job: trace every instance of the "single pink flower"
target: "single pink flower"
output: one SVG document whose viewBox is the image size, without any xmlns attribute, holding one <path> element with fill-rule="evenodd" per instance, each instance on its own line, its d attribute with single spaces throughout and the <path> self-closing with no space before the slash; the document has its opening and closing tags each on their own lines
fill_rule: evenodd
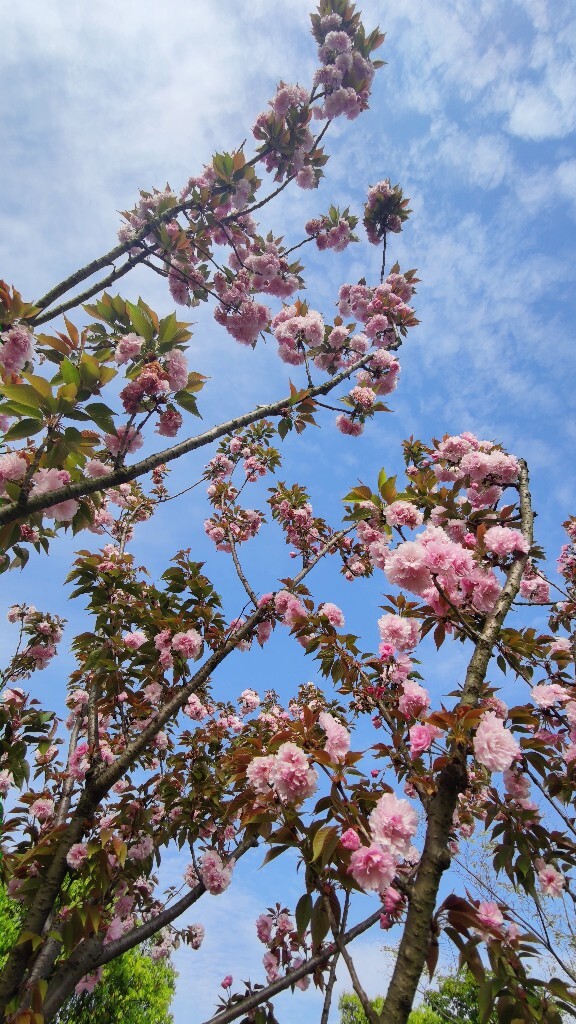
<svg viewBox="0 0 576 1024">
<path fill-rule="evenodd" d="M 474 751 L 476 759 L 483 765 L 491 771 L 502 771 L 510 767 L 512 763 L 520 753 L 520 748 L 512 735 L 504 726 L 501 719 L 492 711 L 488 711 L 482 717 L 474 738 Z"/>
<path fill-rule="evenodd" d="M 327 737 L 326 743 L 324 749 L 329 755 L 332 761 L 339 762 L 344 760 L 350 747 L 350 732 L 328 712 L 322 712 L 319 716 L 319 723 L 326 733 Z"/>
<path fill-rule="evenodd" d="M 380 846 L 373 843 L 368 847 L 361 847 L 352 853 L 349 872 L 357 883 L 363 888 L 381 893 L 385 892 L 390 885 L 396 873 L 396 859 L 389 850 L 385 850 Z"/>
</svg>

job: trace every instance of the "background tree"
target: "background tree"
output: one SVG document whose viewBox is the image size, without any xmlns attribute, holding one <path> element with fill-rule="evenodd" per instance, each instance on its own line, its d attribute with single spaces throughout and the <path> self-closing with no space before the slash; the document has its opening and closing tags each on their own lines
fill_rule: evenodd
<svg viewBox="0 0 576 1024">
<path fill-rule="evenodd" d="M 165 959 L 154 960 L 145 944 L 137 949 L 132 949 L 107 965 L 97 986 L 91 992 L 85 991 L 73 996 L 57 1015 L 57 1024 L 84 1024 L 89 1020 L 96 1024 L 173 1024 L 173 1017 L 169 1011 L 174 992 L 176 973 L 170 961 Z M 8 953 L 19 933 L 22 915 L 19 904 L 8 897 L 4 888 L 0 886 L 0 971 L 6 962 Z"/>
<path fill-rule="evenodd" d="M 479 986 L 470 972 L 465 970 L 454 974 L 436 976 L 434 986 L 426 991 L 423 1003 L 411 1012 L 407 1024 L 441 1024 L 446 1021 L 455 1024 L 479 1024 L 481 1017 L 479 1005 Z M 367 1019 L 357 996 L 353 993 L 345 993 L 339 999 L 340 1024 L 368 1024 Z M 384 1003 L 384 997 L 377 997 L 371 1000 L 371 1006 L 377 1013 L 381 1013 Z M 497 1024 L 497 1017 L 492 1013 L 487 1019 L 486 1024 Z"/>
<path fill-rule="evenodd" d="M 98 1024 L 174 1024 L 170 1009 L 175 987 L 175 971 L 169 960 L 152 960 L 145 946 L 141 949 L 132 949 L 105 967 L 101 979 L 92 992 L 85 992 L 73 996 L 57 1015 L 57 1024 L 84 1024 L 88 1021 Z"/>
</svg>

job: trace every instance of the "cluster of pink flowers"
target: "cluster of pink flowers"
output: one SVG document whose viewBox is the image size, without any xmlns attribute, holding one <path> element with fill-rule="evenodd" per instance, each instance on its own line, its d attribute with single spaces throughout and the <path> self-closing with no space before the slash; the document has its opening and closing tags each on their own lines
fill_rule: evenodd
<svg viewBox="0 0 576 1024">
<path fill-rule="evenodd" d="M 158 362 L 152 362 L 145 365 L 135 379 L 130 381 L 120 392 L 120 398 L 127 414 L 133 415 L 142 410 L 144 401 L 150 397 L 158 399 L 163 397 L 171 390 L 167 375 Z"/>
<path fill-rule="evenodd" d="M 294 956 L 295 944 L 295 924 L 286 909 L 282 910 L 278 904 L 276 910 L 259 916 L 256 921 L 256 929 L 259 940 L 268 947 L 268 951 L 264 954 L 263 961 L 268 983 L 272 983 L 280 977 L 280 968 L 281 962 L 287 970 L 296 968 L 302 965 L 303 959 Z M 305 976 L 294 983 L 296 987 L 305 990 L 310 983 L 310 978 Z"/>
<path fill-rule="evenodd" d="M 324 337 L 324 323 L 319 313 L 315 311 L 309 311 L 302 315 L 299 311 L 299 307 L 292 305 L 282 309 L 272 320 L 272 330 L 279 344 L 278 354 L 283 361 L 292 365 L 300 365 L 304 363 L 306 346 L 313 348 L 320 345 Z"/>
<path fill-rule="evenodd" d="M 274 514 L 285 530 L 287 542 L 301 552 L 314 553 L 318 548 L 318 543 L 320 539 L 320 534 L 314 519 L 313 508 L 309 502 L 297 503 L 296 496 L 294 502 L 285 497 L 279 501 L 271 499 Z"/>
<path fill-rule="evenodd" d="M 350 218 L 347 211 L 340 217 L 335 210 L 333 216 L 324 216 L 309 220 L 305 225 L 305 230 L 307 234 L 315 238 L 317 247 L 321 251 L 333 249 L 337 252 L 343 251 L 351 242 L 357 240 L 352 230 L 357 218 Z"/>
<path fill-rule="evenodd" d="M 528 553 L 529 549 L 529 544 L 520 531 L 502 526 L 493 526 L 488 529 L 484 536 L 484 543 L 487 550 L 501 557 L 505 557 L 515 552 L 524 553 Z"/>
<path fill-rule="evenodd" d="M 34 340 L 32 335 L 24 326 L 16 325 L 0 334 L 0 366 L 8 375 L 20 373 L 27 363 L 31 362 L 34 354 Z"/>
<path fill-rule="evenodd" d="M 242 267 L 251 273 L 251 291 L 269 294 L 282 299 L 290 297 L 300 286 L 300 280 L 296 274 L 292 273 L 287 261 L 281 254 L 275 242 L 268 241 L 261 246 L 253 242 L 248 250 L 237 249 L 231 256 L 229 262 L 233 269 L 238 270 Z"/>
<path fill-rule="evenodd" d="M 305 607 L 297 597 L 287 591 L 283 590 L 278 592 L 274 598 L 274 606 L 283 623 L 289 626 L 294 625 L 299 619 L 306 618 L 308 613 Z"/>
<path fill-rule="evenodd" d="M 338 13 L 333 12 L 313 22 L 313 33 L 319 44 L 318 55 L 322 65 L 316 72 L 313 81 L 315 87 L 320 87 L 324 95 L 323 105 L 314 107 L 315 116 L 319 118 L 333 118 L 343 115 L 350 120 L 355 119 L 368 105 L 371 84 L 375 73 L 374 64 L 359 51 L 355 44 L 356 28 L 348 29 Z"/>
<path fill-rule="evenodd" d="M 116 346 L 114 358 L 117 364 L 121 365 L 138 358 L 145 343 L 145 339 L 134 333 L 129 333 L 121 338 Z"/>
<path fill-rule="evenodd" d="M 198 950 L 201 946 L 205 936 L 205 929 L 203 925 L 196 922 L 195 924 L 189 925 L 186 930 L 186 940 L 193 950 Z"/>
<path fill-rule="evenodd" d="M 416 647 L 419 639 L 419 624 L 417 619 L 403 617 L 393 614 L 386 614 L 377 621 L 382 643 L 391 645 L 397 650 L 403 652 L 411 650 Z"/>
<path fill-rule="evenodd" d="M 189 631 L 176 633 L 172 639 L 172 650 L 180 654 L 186 659 L 197 658 L 201 650 L 203 641 L 201 635 L 194 629 L 187 630 Z"/>
<path fill-rule="evenodd" d="M 246 715 L 254 711 L 259 707 L 261 702 L 258 694 L 253 689 L 247 688 L 240 695 L 238 701 L 243 715 Z"/>
<path fill-rule="evenodd" d="M 201 880 L 211 894 L 218 895 L 225 891 L 230 884 L 232 876 L 233 864 L 234 863 L 231 859 L 225 866 L 217 851 L 209 848 L 202 857 L 199 864 L 199 872 Z"/>
<path fill-rule="evenodd" d="M 344 615 L 341 609 L 331 602 L 326 602 L 318 608 L 319 614 L 325 616 L 334 628 L 343 628 L 345 623 Z"/>
<path fill-rule="evenodd" d="M 396 341 L 396 327 L 403 329 L 413 323 L 414 311 L 407 303 L 414 291 L 414 274 L 409 278 L 395 272 L 388 276 L 384 282 L 374 289 L 362 284 L 341 286 L 339 294 L 339 312 L 344 317 L 352 317 L 363 322 L 366 335 L 377 348 L 387 348 Z"/>
<path fill-rule="evenodd" d="M 72 845 L 66 857 L 66 861 L 69 867 L 75 870 L 81 868 L 88 858 L 88 849 L 86 844 L 80 843 Z"/>
<path fill-rule="evenodd" d="M 427 711 L 430 705 L 430 697 L 426 689 L 414 680 L 407 680 L 402 681 L 402 692 L 399 698 L 398 707 L 401 714 L 407 719 L 419 717 L 423 713 Z"/>
<path fill-rule="evenodd" d="M 387 232 L 401 232 L 403 221 L 407 219 L 409 212 L 407 208 L 409 202 L 403 199 L 402 190 L 397 186 L 391 186 L 389 179 L 386 179 L 369 188 L 367 201 L 365 205 L 364 224 L 369 241 L 378 245 Z"/>
<path fill-rule="evenodd" d="M 423 513 L 410 502 L 398 500 L 389 504 L 384 511 L 384 516 L 389 526 L 413 529 L 423 524 Z"/>
<path fill-rule="evenodd" d="M 144 440 L 141 433 L 132 426 L 119 426 L 114 434 L 105 434 L 103 440 L 106 447 L 110 454 L 117 456 L 120 452 L 124 453 L 133 453 L 143 446 Z"/>
<path fill-rule="evenodd" d="M 297 804 L 302 802 L 314 793 L 317 787 L 318 774 L 315 769 L 310 768 L 307 756 L 297 745 L 291 742 L 286 742 L 280 746 L 276 754 L 254 758 L 247 767 L 246 774 L 248 781 L 257 793 L 266 794 L 272 789 L 283 802 Z"/>
<path fill-rule="evenodd" d="M 470 484 L 466 495 L 475 508 L 486 507 L 498 501 L 502 493 L 502 488 L 517 482 L 519 469 L 517 458 L 504 452 L 491 442 L 479 440 L 475 435 L 469 432 L 465 432 L 459 435 L 445 437 L 433 455 L 434 471 L 440 482 L 453 482 L 457 480 L 469 480 Z"/>
<path fill-rule="evenodd" d="M 235 544 L 244 542 L 257 535 L 263 520 L 262 513 L 256 510 L 235 508 L 229 522 L 224 517 L 214 516 L 204 522 L 204 529 L 207 535 L 215 544 L 218 551 L 230 552 L 231 548 L 227 538 L 229 532 Z"/>
<path fill-rule="evenodd" d="M 548 582 L 537 573 L 531 560 L 528 560 L 524 568 L 520 588 L 520 595 L 525 600 L 534 603 L 545 603 L 549 601 L 550 597 L 550 588 Z"/>
<path fill-rule="evenodd" d="M 379 800 L 369 818 L 370 829 L 372 841 L 369 846 L 359 846 L 352 852 L 349 870 L 356 882 L 363 888 L 381 893 L 386 891 L 393 881 L 399 860 L 408 855 L 411 848 L 411 841 L 416 832 L 418 821 L 417 813 L 406 800 L 398 799 L 393 793 L 386 793 Z"/>
<path fill-rule="evenodd" d="M 229 282 L 225 275 L 216 273 L 214 280 L 214 285 L 220 301 L 214 312 L 214 318 L 222 326 L 240 343 L 246 345 L 254 345 L 261 331 L 265 329 L 270 319 L 270 309 L 250 298 L 251 275 L 246 271 L 241 271 L 236 276 L 233 283 Z"/>
<path fill-rule="evenodd" d="M 70 474 L 66 470 L 50 469 L 40 469 L 34 474 L 32 487 L 30 493 L 32 497 L 38 495 L 45 494 L 62 487 L 71 482 Z M 79 502 L 74 499 L 68 499 L 42 510 L 45 516 L 60 522 L 69 522 L 74 516 L 79 506 Z"/>
<path fill-rule="evenodd" d="M 493 608 L 501 589 L 498 580 L 492 571 L 478 566 L 470 551 L 457 542 L 451 540 L 442 528 L 430 525 L 415 541 L 404 542 L 386 557 L 384 570 L 389 581 L 425 598 L 432 607 L 441 613 L 443 610 L 434 581 L 436 579 L 452 603 L 459 606 L 469 603 L 476 611 L 489 612 Z"/>
<path fill-rule="evenodd" d="M 538 860 L 536 866 L 538 869 L 538 878 L 542 894 L 554 897 L 558 897 L 562 895 L 566 882 L 565 876 L 551 865 Z"/>
<path fill-rule="evenodd" d="M 441 730 L 435 726 L 426 723 L 424 724 L 418 723 L 410 728 L 409 735 L 410 755 L 412 759 L 417 759 L 423 753 L 428 750 L 436 738 L 441 735 Z"/>
</svg>

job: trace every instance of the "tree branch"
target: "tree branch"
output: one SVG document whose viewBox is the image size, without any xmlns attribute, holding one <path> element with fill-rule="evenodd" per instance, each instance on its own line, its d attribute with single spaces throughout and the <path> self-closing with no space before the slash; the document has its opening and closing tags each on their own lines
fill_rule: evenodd
<svg viewBox="0 0 576 1024">
<path fill-rule="evenodd" d="M 406 1024 L 425 963 L 430 939 L 430 928 L 442 875 L 450 864 L 449 840 L 453 825 L 453 817 L 459 795 L 467 786 L 467 744 L 453 742 L 447 762 L 438 776 L 436 792 L 429 804 L 424 848 L 411 895 L 403 933 L 394 970 L 380 1019 L 380 1024 Z M 519 590 L 528 553 L 517 556 L 508 572 L 506 581 L 492 613 L 487 616 L 469 663 L 461 696 L 455 709 L 476 707 L 480 698 L 492 652 L 507 614 Z M 519 471 L 519 484 L 522 532 L 530 548 L 533 542 L 533 519 L 526 464 L 522 459 Z"/>
<path fill-rule="evenodd" d="M 206 886 L 200 881 L 192 890 L 175 903 L 115 940 L 104 944 L 104 936 L 100 933 L 89 938 L 76 947 L 69 959 L 62 965 L 50 982 L 43 1005 L 42 1010 L 46 1024 L 51 1020 L 74 991 L 75 986 L 82 977 L 115 959 L 154 935 L 178 918 L 206 892 Z M 255 847 L 259 844 L 255 838 L 244 839 L 232 853 L 229 860 L 237 861 L 251 848 Z"/>
<path fill-rule="evenodd" d="M 306 961 L 299 967 L 291 971 L 285 976 L 272 983 L 264 989 L 254 993 L 232 1007 L 221 1012 L 210 1018 L 205 1024 L 228 1024 L 243 1014 L 248 1013 L 277 994 L 292 986 L 295 982 L 311 973 L 318 967 L 322 965 L 335 954 L 335 945 L 331 943 L 328 947 Z M 347 945 L 370 928 L 380 919 L 381 911 L 379 910 L 362 922 L 356 925 L 343 935 L 341 941 Z"/>
<path fill-rule="evenodd" d="M 192 451 L 199 449 L 240 428 L 271 416 L 280 415 L 286 407 L 290 407 L 290 396 L 287 396 L 220 424 L 203 433 L 179 443 L 170 448 L 152 455 L 130 466 L 122 466 L 96 479 L 82 479 L 52 491 L 9 503 L 0 509 L 0 525 L 6 525 L 50 506 L 71 498 L 79 498 L 137 478 Z M 303 398 L 311 398 L 326 394 L 371 360 L 371 354 L 362 357 L 327 381 L 308 390 Z"/>
</svg>

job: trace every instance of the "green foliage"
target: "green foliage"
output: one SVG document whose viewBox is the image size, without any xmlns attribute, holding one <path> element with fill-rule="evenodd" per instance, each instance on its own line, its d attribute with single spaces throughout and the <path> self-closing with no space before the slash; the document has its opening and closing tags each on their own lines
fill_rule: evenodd
<svg viewBox="0 0 576 1024">
<path fill-rule="evenodd" d="M 425 1004 L 433 1009 L 443 1020 L 453 1020 L 461 1024 L 479 1024 L 480 1018 L 478 1003 L 479 986 L 470 971 L 462 971 L 457 974 L 440 977 L 438 989 L 427 992 L 425 998 Z M 497 1017 L 493 1013 L 484 1024 L 497 1024 Z"/>
<path fill-rule="evenodd" d="M 145 947 L 129 951 L 106 966 L 101 980 L 92 993 L 75 996 L 65 1005 L 56 1018 L 56 1024 L 127 1024 L 173 1024 L 173 1017 L 169 1011 L 175 988 L 176 971 L 170 962 L 165 960 L 155 961 L 147 954 Z M 3 967 L 20 929 L 21 912 L 20 905 L 8 897 L 4 888 L 0 886 L 0 971 Z"/>
<path fill-rule="evenodd" d="M 456 1024 L 479 1024 L 478 993 L 479 986 L 470 972 L 462 971 L 456 974 L 437 977 L 438 988 L 427 992 L 423 1004 L 410 1013 L 408 1024 L 445 1024 L 449 1022 Z M 369 1024 L 363 1011 L 358 997 L 354 994 L 343 994 L 339 1000 L 340 1024 Z M 380 1014 L 384 1004 L 384 998 L 380 996 L 371 1001 L 371 1006 Z M 485 1024 L 497 1024 L 497 1017 L 493 1013 Z"/>
<path fill-rule="evenodd" d="M 144 952 L 133 949 L 105 966 L 102 978 L 92 993 L 84 993 L 71 999 L 57 1015 L 56 1024 L 120 1024 L 173 1024 L 173 1017 L 169 1011 L 174 992 L 176 972 L 170 962 L 164 960 L 154 961 Z"/>
<path fill-rule="evenodd" d="M 17 936 L 20 926 L 20 918 L 19 905 L 8 897 L 4 888 L 0 885 L 0 970 L 2 970 L 6 961 L 8 953 L 11 949 Z"/>
</svg>

